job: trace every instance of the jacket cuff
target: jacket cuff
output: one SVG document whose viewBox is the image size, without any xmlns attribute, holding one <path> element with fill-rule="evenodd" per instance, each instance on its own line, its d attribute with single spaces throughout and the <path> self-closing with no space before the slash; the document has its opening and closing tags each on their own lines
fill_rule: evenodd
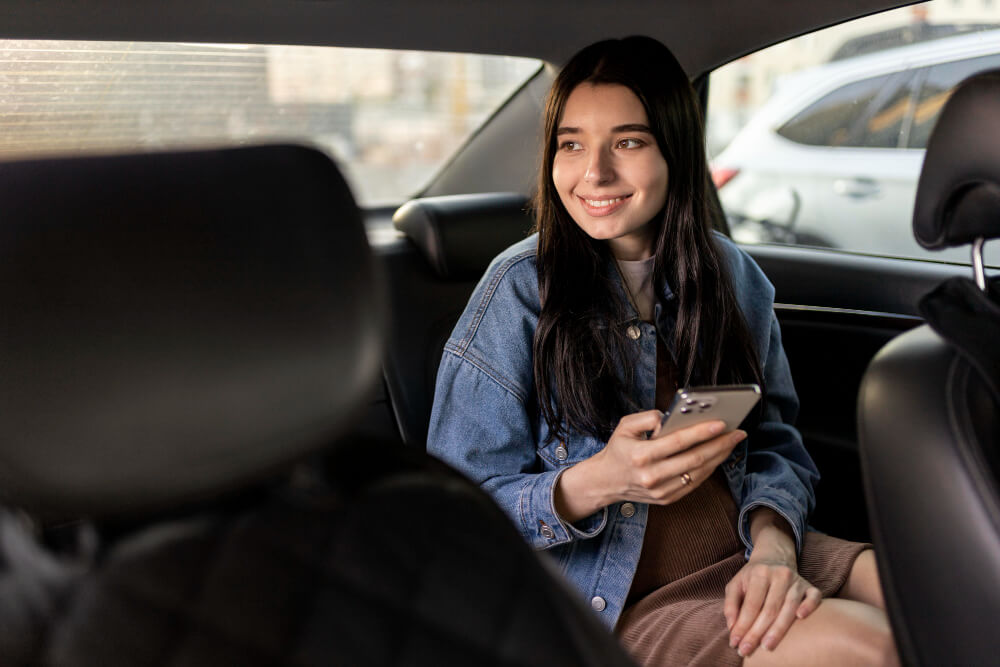
<svg viewBox="0 0 1000 667">
<path fill-rule="evenodd" d="M 766 507 L 772 510 L 785 519 L 791 528 L 794 536 L 796 548 L 796 556 L 800 555 L 804 538 L 805 524 L 804 518 L 793 514 L 782 507 L 781 499 L 787 504 L 794 504 L 794 500 L 790 496 L 786 498 L 780 498 L 783 494 L 779 491 L 772 489 L 771 493 L 779 497 L 774 500 L 770 499 L 762 499 L 753 501 L 741 508 L 738 520 L 738 525 L 740 538 L 746 548 L 744 556 L 748 560 L 753 550 L 753 544 L 750 529 L 750 514 L 757 508 Z"/>
<path fill-rule="evenodd" d="M 522 532 L 527 538 L 532 547 L 541 550 L 567 543 L 576 539 L 589 539 L 600 533 L 607 523 L 608 512 L 607 507 L 573 524 L 564 521 L 555 510 L 554 493 L 556 483 L 564 470 L 550 471 L 531 476 L 531 480 L 522 490 L 519 502 L 519 514 Z"/>
</svg>

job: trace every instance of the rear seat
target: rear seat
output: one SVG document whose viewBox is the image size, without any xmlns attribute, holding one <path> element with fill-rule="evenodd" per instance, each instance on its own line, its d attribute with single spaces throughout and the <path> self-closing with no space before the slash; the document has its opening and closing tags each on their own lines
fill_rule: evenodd
<svg viewBox="0 0 1000 667">
<path fill-rule="evenodd" d="M 425 444 L 437 370 L 445 343 L 477 283 L 493 257 L 510 245 L 522 239 L 529 233 L 533 223 L 527 211 L 527 198 L 517 193 L 487 193 L 414 199 L 400 207 L 393 217 L 394 226 L 404 234 L 409 241 L 383 254 L 390 286 L 392 320 L 384 369 L 387 390 L 401 437 L 405 443 L 423 448 Z"/>
</svg>

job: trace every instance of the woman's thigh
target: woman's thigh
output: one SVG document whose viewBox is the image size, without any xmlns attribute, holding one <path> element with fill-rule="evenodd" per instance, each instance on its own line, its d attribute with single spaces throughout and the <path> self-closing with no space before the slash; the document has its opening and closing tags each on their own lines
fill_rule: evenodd
<svg viewBox="0 0 1000 667">
<path fill-rule="evenodd" d="M 852 665 L 899 665 L 887 617 L 882 610 L 869 604 L 847 599 L 828 598 L 823 600 L 817 609 L 805 619 L 796 620 L 778 646 L 771 652 L 761 646 L 743 662 L 745 667 L 769 667 L 809 665 L 819 667 L 827 665 L 841 667 Z"/>
</svg>

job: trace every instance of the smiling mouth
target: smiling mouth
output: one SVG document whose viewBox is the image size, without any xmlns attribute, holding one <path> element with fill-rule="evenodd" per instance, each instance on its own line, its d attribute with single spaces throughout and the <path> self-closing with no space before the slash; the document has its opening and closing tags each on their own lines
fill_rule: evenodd
<svg viewBox="0 0 1000 667">
<path fill-rule="evenodd" d="M 583 204 L 585 209 L 592 215 L 600 216 L 607 215 L 624 205 L 631 196 L 631 194 L 611 198 L 595 199 L 591 199 L 577 196 Z"/>
</svg>

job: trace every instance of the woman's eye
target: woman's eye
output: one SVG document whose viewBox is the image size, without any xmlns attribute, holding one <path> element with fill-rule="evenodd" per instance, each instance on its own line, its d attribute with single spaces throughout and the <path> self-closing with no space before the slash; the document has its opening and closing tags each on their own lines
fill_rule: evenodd
<svg viewBox="0 0 1000 667">
<path fill-rule="evenodd" d="M 559 144 L 559 150 L 568 151 L 575 151 L 580 149 L 581 147 L 579 143 L 574 141 L 568 141 L 568 140 Z"/>
<path fill-rule="evenodd" d="M 617 147 L 620 148 L 629 149 L 638 148 L 644 145 L 644 144 L 641 140 L 633 138 L 626 138 L 620 139 L 617 143 Z"/>
</svg>

